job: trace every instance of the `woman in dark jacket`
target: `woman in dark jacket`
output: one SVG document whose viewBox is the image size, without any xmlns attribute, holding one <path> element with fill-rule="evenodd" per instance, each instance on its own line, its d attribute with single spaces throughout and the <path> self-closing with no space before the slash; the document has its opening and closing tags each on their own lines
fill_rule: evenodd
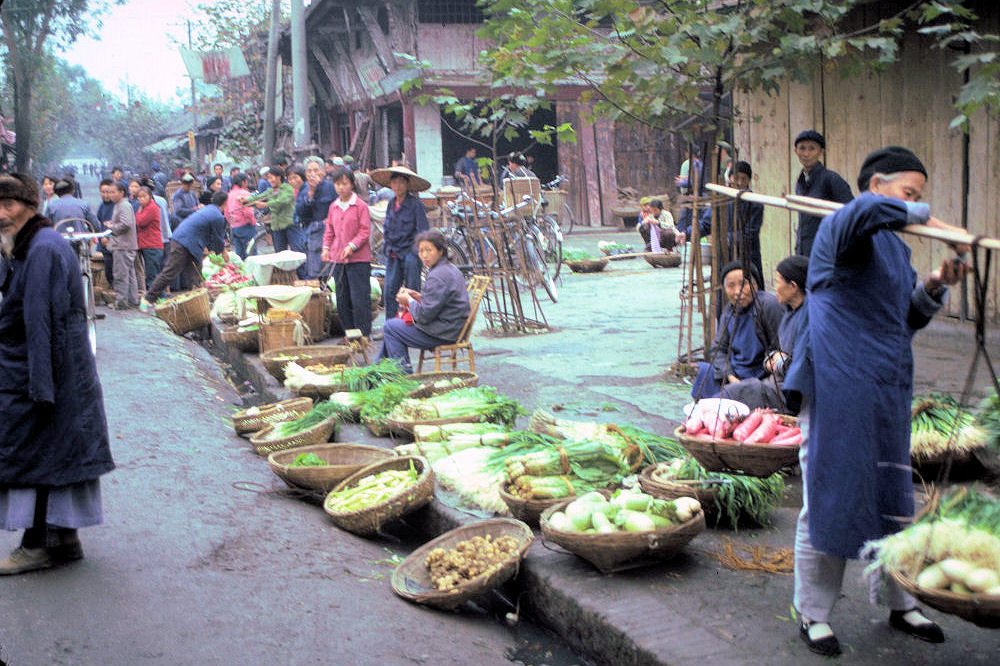
<svg viewBox="0 0 1000 666">
<path fill-rule="evenodd" d="M 383 329 L 383 343 L 374 362 L 378 362 L 383 358 L 397 359 L 407 372 L 412 372 L 408 348 L 431 349 L 439 345 L 451 344 L 456 341 L 470 312 L 470 304 L 464 279 L 460 271 L 448 261 L 446 241 L 440 231 L 433 229 L 419 234 L 416 239 L 420 261 L 429 269 L 421 292 L 402 287 L 394 298 L 401 308 L 405 308 L 412 321 L 402 317 L 388 319 Z"/>
<path fill-rule="evenodd" d="M 102 392 L 89 342 L 78 258 L 68 242 L 52 229 L 49 220 L 37 214 L 38 186 L 29 175 L 0 176 L 0 229 L 5 245 L 0 282 L 0 413 L 0 525 L 7 530 L 25 529 L 21 545 L 0 563 L 0 575 L 24 573 L 84 557 L 76 529 L 103 522 L 99 477 L 113 469 Z"/>
</svg>

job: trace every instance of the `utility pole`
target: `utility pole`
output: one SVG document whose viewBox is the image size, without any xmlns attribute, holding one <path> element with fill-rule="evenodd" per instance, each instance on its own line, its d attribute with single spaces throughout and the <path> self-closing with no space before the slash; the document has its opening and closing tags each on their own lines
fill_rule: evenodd
<svg viewBox="0 0 1000 666">
<path fill-rule="evenodd" d="M 293 139 L 296 148 L 301 148 L 308 144 L 311 136 L 309 125 L 309 116 L 307 88 L 305 22 L 305 13 L 303 0 L 291 0 L 291 39 L 293 82 L 293 104 L 294 126 Z"/>
<path fill-rule="evenodd" d="M 197 135 L 198 127 L 198 113 L 196 97 L 196 81 L 194 75 L 191 78 L 191 103 L 193 119 L 193 125 L 194 147 L 190 150 L 191 157 L 194 163 L 193 166 L 195 173 L 200 173 L 200 159 L 198 153 Z M 191 34 L 191 22 L 187 19 L 188 48 L 193 50 Z"/>
<path fill-rule="evenodd" d="M 277 58 L 280 15 L 280 0 L 272 0 L 272 5 L 267 56 L 265 92 L 263 147 L 264 165 L 271 165 L 274 161 L 273 157 L 275 141 L 275 99 L 277 92 Z"/>
</svg>

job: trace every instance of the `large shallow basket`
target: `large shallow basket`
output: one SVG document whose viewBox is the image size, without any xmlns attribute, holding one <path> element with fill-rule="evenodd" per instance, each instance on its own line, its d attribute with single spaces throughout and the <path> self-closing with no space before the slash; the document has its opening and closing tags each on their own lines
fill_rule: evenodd
<svg viewBox="0 0 1000 666">
<path fill-rule="evenodd" d="M 166 322 L 172 331 L 180 335 L 208 326 L 211 322 L 209 296 L 206 289 L 197 289 L 190 292 L 182 294 L 156 305 L 154 309 L 156 315 L 161 319 Z"/>
<path fill-rule="evenodd" d="M 275 439 L 267 439 L 267 435 L 273 430 L 275 426 L 268 426 L 250 437 L 250 442 L 258 455 L 265 456 L 277 451 L 323 443 L 327 442 L 331 435 L 335 433 L 338 421 L 335 415 L 316 425 L 287 437 Z"/>
<path fill-rule="evenodd" d="M 565 508 L 572 500 L 565 500 L 548 508 L 540 517 L 540 525 L 544 538 L 559 545 L 590 562 L 604 574 L 650 564 L 671 558 L 706 528 L 704 512 L 700 511 L 685 523 L 667 528 L 642 532 L 629 532 L 625 531 L 608 534 L 592 534 L 555 530 L 548 523 L 554 513 Z"/>
<path fill-rule="evenodd" d="M 568 260 L 564 261 L 573 273 L 594 273 L 603 271 L 610 261 L 606 258 L 598 259 Z"/>
<path fill-rule="evenodd" d="M 237 435 L 245 435 L 255 433 L 270 425 L 297 419 L 310 411 L 314 402 L 309 398 L 303 398 L 299 397 L 274 403 L 267 404 L 234 413 L 232 417 L 234 429 Z"/>
<path fill-rule="evenodd" d="M 543 512 L 554 505 L 562 502 L 567 499 L 575 499 L 576 495 L 566 498 L 542 499 L 525 499 L 513 494 L 508 491 L 506 481 L 500 485 L 499 494 L 513 517 L 533 527 L 539 527 L 539 519 Z"/>
<path fill-rule="evenodd" d="M 261 354 L 260 358 L 266 370 L 279 381 L 285 381 L 284 367 L 287 363 L 294 362 L 303 367 L 309 365 L 321 363 L 328 366 L 346 364 L 350 358 L 351 352 L 350 347 L 339 345 L 314 345 L 310 346 L 291 346 L 273 349 Z"/>
<path fill-rule="evenodd" d="M 248 330 L 241 330 L 241 327 L 237 325 L 232 325 L 224 328 L 221 332 L 220 337 L 223 342 L 243 352 L 256 352 L 259 348 L 259 327 Z"/>
<path fill-rule="evenodd" d="M 962 595 L 944 590 L 933 590 L 918 586 L 905 573 L 891 569 L 890 574 L 902 588 L 921 601 L 942 612 L 958 616 L 981 627 L 995 629 L 1000 628 L 1000 595 L 988 595 L 984 594 Z"/>
<path fill-rule="evenodd" d="M 644 468 L 638 478 L 640 487 L 644 492 L 657 498 L 671 500 L 681 497 L 692 497 L 698 500 L 706 513 L 706 517 L 712 517 L 717 511 L 716 504 L 717 488 L 713 485 L 708 485 L 695 481 L 687 482 L 679 480 L 667 482 L 652 478 L 652 473 L 658 465 L 654 464 Z"/>
<path fill-rule="evenodd" d="M 430 372 L 410 375 L 407 380 L 419 382 L 420 387 L 408 393 L 407 397 L 422 399 L 460 388 L 466 388 L 477 387 L 479 383 L 478 375 L 472 372 L 454 371 L 444 371 L 440 372 Z M 438 382 L 443 385 L 437 386 Z"/>
<path fill-rule="evenodd" d="M 709 471 L 733 473 L 740 473 L 761 478 L 769 476 L 785 467 L 795 465 L 798 461 L 799 446 L 779 446 L 768 444 L 745 444 L 732 439 L 714 440 L 705 440 L 687 436 L 685 429 L 682 425 L 675 430 L 675 436 L 680 444 Z M 781 414 L 780 419 L 786 425 L 797 425 L 797 418 Z"/>
<path fill-rule="evenodd" d="M 662 253 L 654 253 L 651 252 L 643 254 L 644 259 L 654 268 L 671 268 L 680 266 L 682 258 L 680 254 L 674 252 Z"/>
<path fill-rule="evenodd" d="M 383 526 L 429 503 L 433 497 L 435 484 L 435 477 L 428 460 L 419 456 L 402 456 L 367 466 L 356 472 L 337 485 L 332 492 L 336 492 L 356 485 L 362 478 L 388 470 L 408 470 L 412 462 L 418 474 L 416 484 L 401 490 L 384 501 L 370 507 L 356 511 L 344 512 L 333 511 L 328 508 L 329 495 L 324 502 L 324 509 L 338 527 L 363 536 L 373 535 L 379 532 Z"/>
<path fill-rule="evenodd" d="M 428 542 L 409 555 L 393 572 L 392 586 L 396 594 L 410 601 L 449 610 L 502 584 L 514 576 L 534 537 L 530 527 L 520 521 L 506 518 L 497 518 L 469 524 L 456 528 Z M 495 568 L 463 583 L 448 591 L 441 591 L 434 588 L 425 562 L 429 553 L 436 548 L 452 549 L 460 542 L 476 537 L 485 537 L 489 535 L 495 540 L 503 536 L 515 537 L 520 543 L 518 550 Z"/>
<path fill-rule="evenodd" d="M 268 462 L 271 469 L 277 476 L 293 487 L 305 488 L 325 495 L 350 475 L 371 464 L 395 457 L 396 453 L 392 450 L 374 446 L 351 443 L 324 443 L 271 453 L 268 457 Z M 289 467 L 298 455 L 312 453 L 327 462 L 327 466 Z"/>
</svg>

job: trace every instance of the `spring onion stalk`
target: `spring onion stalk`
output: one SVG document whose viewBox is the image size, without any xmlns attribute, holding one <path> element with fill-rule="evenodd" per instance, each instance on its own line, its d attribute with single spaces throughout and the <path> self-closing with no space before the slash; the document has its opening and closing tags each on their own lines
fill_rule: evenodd
<svg viewBox="0 0 1000 666">
<path fill-rule="evenodd" d="M 510 457 L 505 460 L 505 465 L 508 475 L 512 480 L 524 475 L 540 476 L 565 474 L 571 472 L 582 480 L 608 485 L 618 478 L 628 474 L 629 468 L 616 450 L 598 441 L 585 441 L 565 441 L 556 446 L 550 446 L 543 450 L 523 455 Z"/>
<path fill-rule="evenodd" d="M 758 478 L 738 474 L 734 475 L 708 471 L 695 459 L 688 457 L 676 459 L 668 463 L 660 462 L 652 473 L 653 480 L 668 481 L 714 481 L 710 487 L 715 491 L 716 525 L 725 517 L 734 528 L 738 526 L 741 519 L 747 519 L 759 525 L 767 525 L 770 521 L 771 514 L 781 501 L 785 486 L 781 474 L 777 473 L 765 478 Z"/>
<path fill-rule="evenodd" d="M 307 414 L 295 420 L 281 423 L 275 426 L 266 437 L 270 439 L 279 439 L 291 436 L 315 426 L 332 417 L 336 417 L 340 423 L 350 417 L 350 412 L 341 405 L 327 401 L 317 402 Z"/>
<path fill-rule="evenodd" d="M 972 413 L 962 408 L 955 399 L 945 393 L 931 393 L 926 395 L 913 397 L 911 411 L 911 456 L 917 461 L 949 452 L 958 453 L 967 453 L 973 450 L 987 445 L 989 436 L 986 430 L 979 426 Z"/>
</svg>

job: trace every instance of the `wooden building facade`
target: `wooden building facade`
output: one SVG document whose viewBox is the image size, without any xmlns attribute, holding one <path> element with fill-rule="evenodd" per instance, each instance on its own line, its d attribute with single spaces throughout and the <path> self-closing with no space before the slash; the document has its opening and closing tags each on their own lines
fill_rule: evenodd
<svg viewBox="0 0 1000 666">
<path fill-rule="evenodd" d="M 801 169 L 794 154 L 793 139 L 803 129 L 815 128 L 826 136 L 826 166 L 841 174 L 857 195 L 857 175 L 864 157 L 873 150 L 886 145 L 903 145 L 913 150 L 924 162 L 930 174 L 924 196 L 936 218 L 968 228 L 973 233 L 1000 238 L 1000 190 L 991 186 L 994 177 L 1000 176 L 1000 123 L 981 114 L 972 119 L 968 135 L 949 126 L 956 113 L 953 103 L 965 76 L 951 65 L 957 53 L 935 48 L 933 39 L 913 33 L 904 37 L 898 62 L 883 72 L 845 78 L 834 68 L 821 68 L 807 85 L 787 84 L 777 94 L 737 93 L 733 136 L 741 158 L 750 162 L 754 167 L 753 190 L 765 194 L 794 193 L 794 183 Z M 765 276 L 770 280 L 777 262 L 792 252 L 798 216 L 767 206 L 761 240 Z M 913 253 L 913 266 L 924 275 L 951 253 L 944 244 L 904 236 Z M 972 294 L 953 288 L 947 314 L 958 317 L 972 316 Z M 1000 28 L 1000 8 L 983 6 L 977 10 L 984 18 L 981 30 L 995 32 Z M 987 312 L 992 321 L 999 320 L 997 279 L 992 280 Z M 878 2 L 864 8 L 867 15 L 856 18 L 870 23 L 881 12 L 891 11 Z"/>
<path fill-rule="evenodd" d="M 310 115 L 314 143 L 322 150 L 349 153 L 367 167 L 383 166 L 403 154 L 410 165 L 435 186 L 447 183 L 456 162 L 472 144 L 456 133 L 436 105 L 420 105 L 401 90 L 404 82 L 417 74 L 403 53 L 431 65 L 419 74 L 427 83 L 420 92 L 431 92 L 434 86 L 452 91 L 461 99 L 471 99 L 489 94 L 476 63 L 478 55 L 485 45 L 476 33 L 484 17 L 475 0 L 386 0 L 361 4 L 351 0 L 315 0 L 306 11 L 307 75 L 314 100 Z M 569 176 L 569 199 L 580 224 L 594 226 L 617 224 L 613 211 L 620 187 L 630 187 L 647 194 L 670 190 L 679 158 L 665 148 L 670 142 L 662 133 L 606 122 L 590 123 L 586 107 L 579 102 L 582 87 L 566 85 L 550 101 L 554 109 L 531 119 L 534 126 L 570 122 L 577 131 L 577 143 L 560 143 L 554 147 L 534 146 L 527 153 L 535 158 L 534 169 L 544 183 L 561 173 Z M 498 151 L 499 155 L 528 146 L 528 138 L 521 143 L 504 143 Z"/>
</svg>

